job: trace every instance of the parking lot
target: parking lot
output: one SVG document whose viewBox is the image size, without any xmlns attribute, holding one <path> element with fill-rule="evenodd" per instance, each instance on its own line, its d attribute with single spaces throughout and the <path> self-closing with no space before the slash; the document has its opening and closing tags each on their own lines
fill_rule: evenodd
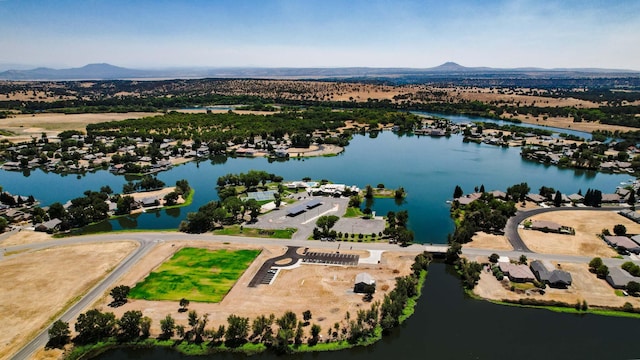
<svg viewBox="0 0 640 360">
<path fill-rule="evenodd" d="M 296 202 L 292 204 L 287 204 L 283 203 L 280 208 L 258 217 L 258 221 L 244 226 L 263 229 L 278 229 L 295 228 L 299 230 L 293 235 L 293 239 L 306 239 L 311 235 L 317 219 L 323 215 L 331 215 L 342 216 L 346 211 L 349 199 L 347 198 L 339 198 L 319 196 L 309 196 L 304 193 L 296 194 Z M 292 216 L 287 216 L 287 209 L 296 206 L 303 205 L 310 202 L 315 199 L 320 200 L 321 204 L 311 209 L 307 209 L 298 215 Z"/>
<path fill-rule="evenodd" d="M 302 259 L 303 263 L 314 264 L 336 265 L 353 266 L 357 266 L 359 259 L 359 255 L 347 254 L 341 254 L 338 252 L 331 253 L 323 252 L 307 252 L 304 258 Z"/>
</svg>

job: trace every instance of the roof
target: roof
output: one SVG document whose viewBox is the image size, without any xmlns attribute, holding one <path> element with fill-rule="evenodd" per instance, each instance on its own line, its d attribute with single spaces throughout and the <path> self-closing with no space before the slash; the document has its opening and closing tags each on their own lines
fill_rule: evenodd
<svg viewBox="0 0 640 360">
<path fill-rule="evenodd" d="M 609 243 L 618 247 L 623 247 L 627 249 L 632 249 L 639 248 L 640 246 L 629 238 L 625 236 L 613 236 L 609 235 L 611 236 L 604 236 L 604 240 Z"/>
<path fill-rule="evenodd" d="M 287 209 L 287 215 L 297 215 L 301 213 L 306 211 L 306 206 L 304 205 L 297 205 Z"/>
<path fill-rule="evenodd" d="M 526 198 L 534 202 L 542 202 L 546 201 L 546 199 L 545 197 L 538 194 L 531 193 L 526 195 Z"/>
<path fill-rule="evenodd" d="M 606 278 L 608 283 L 615 288 L 624 288 L 631 281 L 636 279 L 628 273 L 619 267 L 609 267 L 609 273 Z"/>
<path fill-rule="evenodd" d="M 620 195 L 613 193 L 615 194 L 604 194 L 603 192 L 602 197 L 602 202 L 618 202 L 621 200 Z"/>
<path fill-rule="evenodd" d="M 531 225 L 532 229 L 546 229 L 544 228 L 551 230 L 560 231 L 562 225 L 559 224 L 551 221 L 539 220 L 534 220 Z"/>
<path fill-rule="evenodd" d="M 355 284 L 363 283 L 368 285 L 372 285 L 375 284 L 375 281 L 371 275 L 365 272 L 364 272 L 356 275 L 355 282 Z"/>
<path fill-rule="evenodd" d="M 508 274 L 509 278 L 515 279 L 528 280 L 534 280 L 535 277 L 531 270 L 526 265 L 522 265 L 509 263 L 499 263 L 500 268 L 503 273 Z"/>
<path fill-rule="evenodd" d="M 530 263 L 530 267 L 532 271 L 536 274 L 539 281 L 548 281 L 551 275 L 551 274 L 547 268 L 542 262 L 538 260 L 535 260 Z"/>
<path fill-rule="evenodd" d="M 305 205 L 307 209 L 310 209 L 317 206 L 321 205 L 323 203 L 318 199 L 312 199 L 312 200 L 306 203 Z"/>
</svg>

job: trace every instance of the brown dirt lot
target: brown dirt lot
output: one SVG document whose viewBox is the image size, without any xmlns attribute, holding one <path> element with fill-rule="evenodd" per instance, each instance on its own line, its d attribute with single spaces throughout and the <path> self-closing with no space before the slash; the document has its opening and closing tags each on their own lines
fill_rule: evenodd
<svg viewBox="0 0 640 360">
<path fill-rule="evenodd" d="M 531 217 L 530 219 L 553 221 L 562 225 L 573 227 L 576 232 L 575 236 L 545 233 L 539 231 L 519 229 L 519 233 L 527 246 L 533 251 L 548 254 L 561 254 L 587 256 L 593 256 L 612 257 L 618 254 L 596 235 L 601 233 L 602 229 L 607 228 L 613 233 L 613 227 L 617 224 L 625 225 L 628 233 L 640 234 L 640 225 L 625 218 L 613 211 L 596 211 L 578 210 L 576 211 L 550 212 Z"/>
<path fill-rule="evenodd" d="M 324 329 L 323 333 L 336 322 L 343 320 L 347 310 L 353 315 L 360 309 L 366 309 L 370 305 L 362 301 L 362 296 L 352 292 L 355 276 L 365 270 L 377 280 L 377 291 L 374 297 L 374 301 L 382 299 L 385 293 L 393 289 L 396 277 L 408 274 L 415 255 L 400 253 L 383 253 L 381 264 L 350 267 L 315 265 L 305 265 L 289 270 L 281 270 L 272 285 L 260 285 L 254 288 L 247 287 L 249 282 L 265 260 L 283 254 L 287 248 L 276 245 L 262 248 L 262 252 L 250 266 L 223 300 L 219 303 L 191 303 L 188 310 L 195 310 L 200 314 L 209 314 L 209 327 L 216 327 L 225 323 L 229 314 L 249 317 L 252 321 L 256 316 L 274 314 L 279 317 L 287 310 L 293 311 L 299 316 L 306 310 L 311 310 L 313 316 L 312 323 L 317 323 Z M 131 300 L 124 306 L 114 309 L 107 307 L 110 298 L 106 295 L 93 306 L 104 311 L 112 311 L 119 317 L 127 310 L 141 310 L 145 316 L 152 318 L 152 334 L 159 334 L 160 320 L 169 314 L 180 324 L 187 326 L 187 312 L 178 313 L 178 302 L 168 301 L 155 301 Z M 132 287 L 182 246 L 194 246 L 213 249 L 240 249 L 248 246 L 217 244 L 194 241 L 174 246 L 170 243 L 159 245 L 118 282 Z M 364 252 L 352 252 L 367 257 Z"/>
<path fill-rule="evenodd" d="M 0 246 L 5 247 L 19 245 L 41 242 L 44 242 L 53 240 L 52 235 L 42 232 L 38 232 L 26 230 L 22 230 L 18 232 L 14 232 L 5 239 L 0 241 Z"/>
<path fill-rule="evenodd" d="M 20 348 L 51 320 L 57 314 L 70 303 L 92 287 L 138 245 L 133 242 L 124 241 L 122 242 L 86 244 L 53 248 L 19 255 L 0 261 L 0 272 L 4 278 L 0 285 L 0 317 L 8 326 L 0 334 L 0 359 L 5 359 Z"/>
<path fill-rule="evenodd" d="M 614 291 L 605 280 L 596 278 L 596 275 L 589 272 L 587 264 L 566 264 L 561 264 L 562 269 L 571 273 L 572 277 L 572 285 L 567 289 L 557 289 L 546 287 L 544 296 L 534 291 L 527 294 L 520 294 L 510 291 L 510 286 L 508 280 L 506 282 L 506 287 L 491 274 L 483 271 L 478 285 L 474 288 L 473 292 L 480 297 L 492 300 L 517 300 L 521 298 L 531 298 L 541 300 L 552 300 L 561 301 L 570 304 L 574 304 L 578 301 L 582 302 L 584 299 L 591 306 L 600 306 L 621 307 L 625 302 L 629 302 L 635 307 L 640 306 L 640 298 L 627 296 L 627 297 L 617 296 Z"/>
<path fill-rule="evenodd" d="M 513 250 L 513 248 L 508 241 L 504 235 L 498 235 L 488 234 L 484 232 L 478 232 L 473 237 L 472 242 L 464 244 L 462 248 L 482 248 L 486 249 L 507 250 Z"/>
</svg>

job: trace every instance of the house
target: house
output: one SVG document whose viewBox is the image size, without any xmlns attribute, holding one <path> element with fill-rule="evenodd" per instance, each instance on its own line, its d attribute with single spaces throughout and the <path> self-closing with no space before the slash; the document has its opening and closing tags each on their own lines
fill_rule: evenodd
<svg viewBox="0 0 640 360">
<path fill-rule="evenodd" d="M 538 194 L 532 193 L 526 195 L 526 199 L 533 202 L 538 203 L 542 203 L 546 201 L 547 200 L 545 197 Z"/>
<path fill-rule="evenodd" d="M 602 203 L 619 203 L 623 200 L 619 195 L 615 193 L 611 194 L 606 193 L 608 194 L 603 193 L 602 196 Z"/>
<path fill-rule="evenodd" d="M 356 275 L 354 287 L 354 293 L 369 293 L 372 287 L 375 293 L 375 281 L 371 275 L 367 273 L 363 272 Z"/>
<path fill-rule="evenodd" d="M 52 233 L 58 230 L 59 230 L 60 226 L 62 223 L 61 219 L 55 218 L 48 221 L 35 225 L 34 229 L 35 231 Z"/>
<path fill-rule="evenodd" d="M 531 262 L 530 267 L 532 271 L 540 282 L 547 284 L 552 287 L 561 288 L 565 288 L 571 285 L 572 281 L 572 278 L 570 273 L 562 270 L 556 269 L 549 262 L 545 261 L 535 260 Z"/>
<path fill-rule="evenodd" d="M 545 232 L 550 232 L 554 233 L 563 234 L 575 235 L 575 230 L 570 227 L 561 225 L 551 221 L 541 220 L 533 220 L 531 224 L 531 229 L 540 231 Z"/>
<path fill-rule="evenodd" d="M 529 268 L 525 265 L 515 264 L 503 262 L 498 263 L 500 269 L 511 281 L 518 282 L 530 282 L 535 280 L 535 276 Z"/>
<path fill-rule="evenodd" d="M 573 202 L 581 202 L 585 199 L 584 198 L 582 195 L 575 193 L 567 196 L 570 201 Z"/>
<path fill-rule="evenodd" d="M 461 205 L 467 205 L 476 200 L 480 198 L 483 195 L 480 193 L 471 193 L 473 194 L 469 194 L 456 199 L 455 200 Z"/>
<path fill-rule="evenodd" d="M 615 289 L 625 289 L 627 285 L 630 281 L 634 281 L 637 279 L 624 270 L 618 267 L 609 267 L 609 273 L 606 277 L 606 281 Z"/>
<path fill-rule="evenodd" d="M 635 242 L 629 238 L 625 236 L 617 236 L 607 235 L 603 237 L 605 242 L 618 250 L 626 250 L 635 254 L 640 254 L 640 246 Z"/>
<path fill-rule="evenodd" d="M 140 200 L 140 204 L 144 207 L 150 207 L 159 205 L 160 203 L 158 199 L 154 197 L 146 197 Z"/>
</svg>

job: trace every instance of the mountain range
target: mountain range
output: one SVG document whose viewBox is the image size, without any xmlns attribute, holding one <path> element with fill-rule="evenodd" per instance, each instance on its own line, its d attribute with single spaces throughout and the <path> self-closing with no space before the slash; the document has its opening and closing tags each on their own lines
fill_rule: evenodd
<svg viewBox="0 0 640 360">
<path fill-rule="evenodd" d="M 98 64 L 89 64 L 79 68 L 57 69 L 43 67 L 27 70 L 23 69 L 9 70 L 0 73 L 0 80 L 106 80 L 129 79 L 166 79 L 189 78 L 284 78 L 297 79 L 368 78 L 375 79 L 405 77 L 462 77 L 477 76 L 481 77 L 494 76 L 511 76 L 528 78 L 555 77 L 631 76 L 640 76 L 640 72 L 631 70 L 584 68 L 569 69 L 517 68 L 508 69 L 484 67 L 466 67 L 453 62 L 447 62 L 439 66 L 428 68 L 372 68 L 368 67 L 308 68 L 293 68 L 289 67 L 277 68 L 251 67 L 173 68 L 152 70 L 136 69 L 131 69 L 104 63 Z"/>
</svg>

